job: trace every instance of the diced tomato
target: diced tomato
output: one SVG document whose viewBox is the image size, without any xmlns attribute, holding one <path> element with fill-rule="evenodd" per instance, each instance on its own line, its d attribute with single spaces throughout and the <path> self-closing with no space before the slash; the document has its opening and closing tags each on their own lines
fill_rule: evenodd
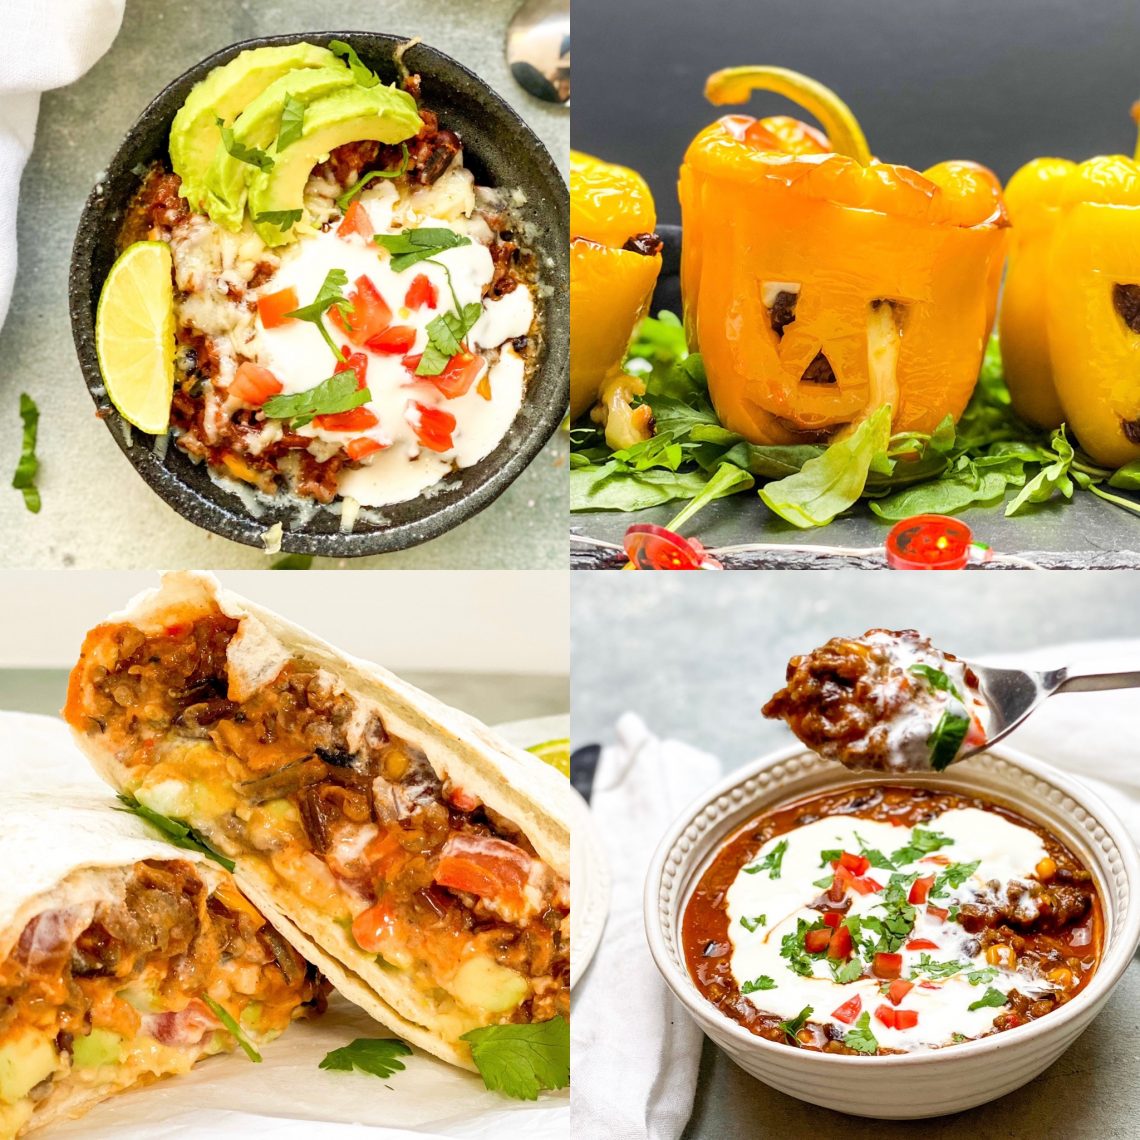
<svg viewBox="0 0 1140 1140">
<path fill-rule="evenodd" d="M 971 722 L 968 730 L 963 742 L 963 747 L 969 748 L 976 747 L 980 747 L 985 744 L 987 739 L 986 732 L 980 721 L 976 715 L 971 717 Z"/>
<path fill-rule="evenodd" d="M 935 950 L 939 949 L 938 944 L 928 939 L 919 938 L 909 940 L 906 944 L 906 949 L 911 950 Z"/>
<path fill-rule="evenodd" d="M 292 286 L 274 293 L 260 297 L 257 302 L 258 313 L 263 326 L 267 329 L 277 327 L 295 318 L 287 318 L 286 314 L 296 310 L 299 306 L 296 290 Z"/>
<path fill-rule="evenodd" d="M 356 432 L 363 431 L 376 426 L 379 422 L 378 418 L 366 407 L 362 406 L 343 412 L 316 416 L 314 420 L 315 425 L 325 431 L 342 432 Z"/>
<path fill-rule="evenodd" d="M 849 888 L 861 894 L 866 894 L 882 890 L 881 885 L 869 878 L 853 876 L 841 863 L 836 867 L 835 874 L 836 881 L 841 882 L 845 888 Z"/>
<path fill-rule="evenodd" d="M 909 1010 L 899 1009 L 895 1011 L 895 1027 L 900 1030 L 911 1028 L 917 1025 L 919 1016 L 917 1010 Z"/>
<path fill-rule="evenodd" d="M 946 920 L 949 913 L 948 909 L 944 909 L 936 906 L 928 902 L 926 908 L 927 915 L 937 921 L 942 922 Z"/>
<path fill-rule="evenodd" d="M 353 200 L 345 213 L 342 221 L 337 230 L 338 236 L 345 238 L 352 234 L 358 234 L 368 241 L 373 237 L 374 231 L 370 218 L 359 198 Z"/>
<path fill-rule="evenodd" d="M 875 1018 L 888 1028 L 896 1028 L 896 1016 L 897 1012 L 893 1007 L 885 1005 L 881 1005 L 875 1009 L 874 1014 Z"/>
<path fill-rule="evenodd" d="M 896 1006 L 900 1005 L 902 1001 L 914 986 L 913 982 L 898 978 L 891 982 L 888 991 L 889 1000 Z"/>
<path fill-rule="evenodd" d="M 384 445 L 372 437 L 359 437 L 348 442 L 345 446 L 345 451 L 351 460 L 358 461 L 378 451 L 383 449 Z"/>
<path fill-rule="evenodd" d="M 865 856 L 852 854 L 848 852 L 844 851 L 839 858 L 839 864 L 856 876 L 863 876 L 871 864 Z"/>
<path fill-rule="evenodd" d="M 358 945 L 368 953 L 379 953 L 387 940 L 394 934 L 394 914 L 389 904 L 382 900 L 371 907 L 357 915 L 352 924 L 352 934 Z"/>
<path fill-rule="evenodd" d="M 438 293 L 435 287 L 426 275 L 419 274 L 412 281 L 405 295 L 405 305 L 409 308 L 414 309 L 426 306 L 431 309 L 436 309 L 438 302 Z"/>
<path fill-rule="evenodd" d="M 443 372 L 435 376 L 421 378 L 431 381 L 447 399 L 456 398 L 465 394 L 484 367 L 485 361 L 483 357 L 462 350 L 450 359 Z"/>
<path fill-rule="evenodd" d="M 852 1024 L 859 1015 L 862 1009 L 861 997 L 857 994 L 832 1012 L 831 1016 L 836 1019 L 847 1024 Z"/>
<path fill-rule="evenodd" d="M 395 325 L 389 327 L 377 336 L 370 339 L 367 343 L 368 348 L 378 353 L 404 356 L 410 350 L 415 341 L 417 333 L 413 327 Z"/>
<path fill-rule="evenodd" d="M 443 453 L 453 447 L 452 433 L 457 422 L 454 416 L 444 410 L 430 407 L 417 402 L 414 406 L 418 412 L 418 421 L 412 425 L 421 444 L 428 449 Z"/>
<path fill-rule="evenodd" d="M 837 911 L 830 911 L 822 914 L 822 919 L 825 924 L 833 929 L 839 926 L 842 919 L 841 913 Z"/>
<path fill-rule="evenodd" d="M 185 1046 L 197 1044 L 209 1030 L 217 1028 L 221 1023 L 215 1014 L 199 999 L 193 998 L 182 1011 L 145 1014 L 143 1022 L 146 1034 L 162 1044 L 173 1046 Z"/>
<path fill-rule="evenodd" d="M 834 903 L 838 903 L 842 902 L 846 895 L 846 884 L 839 874 L 835 874 L 831 884 L 827 890 L 827 896 L 828 900 Z"/>
<path fill-rule="evenodd" d="M 262 366 L 246 361 L 239 365 L 228 390 L 230 395 L 252 406 L 259 407 L 272 396 L 278 394 L 283 390 L 283 386 L 272 371 Z"/>
<path fill-rule="evenodd" d="M 409 374 L 417 379 L 419 378 L 414 376 L 422 358 L 422 353 L 418 354 L 404 356 L 402 360 L 402 365 Z"/>
<path fill-rule="evenodd" d="M 831 936 L 828 951 L 829 958 L 841 960 L 849 959 L 852 949 L 852 940 L 850 930 L 844 924 L 835 929 Z"/>
<path fill-rule="evenodd" d="M 481 801 L 458 788 L 452 788 L 447 794 L 448 801 L 458 809 L 465 812 L 473 812 L 479 805 Z"/>
<path fill-rule="evenodd" d="M 947 856 L 941 855 L 930 855 L 922 858 L 919 862 L 932 863 L 943 866 L 947 866 L 952 862 Z"/>
<path fill-rule="evenodd" d="M 902 964 L 902 955 L 897 953 L 881 953 L 874 954 L 872 965 L 872 973 L 881 978 L 886 980 L 898 978 L 901 972 Z"/>
<path fill-rule="evenodd" d="M 926 903 L 929 892 L 934 882 L 934 876 L 925 877 L 917 879 L 912 885 L 908 897 L 908 902 L 912 904 L 921 905 Z"/>
<path fill-rule="evenodd" d="M 450 836 L 444 845 L 434 877 L 436 883 L 449 889 L 479 896 L 506 900 L 520 905 L 530 875 L 532 858 L 518 846 L 497 838 L 467 833 L 455 833 Z"/>
<path fill-rule="evenodd" d="M 932 990 L 939 989 L 934 983 L 924 980 L 918 983 L 920 988 Z"/>
<path fill-rule="evenodd" d="M 329 319 L 356 344 L 363 344 L 385 330 L 391 322 L 391 310 L 367 275 L 361 275 L 355 282 L 356 290 L 347 296 L 355 309 L 350 317 L 343 317 L 335 306 L 329 310 Z"/>
<path fill-rule="evenodd" d="M 349 345 L 343 345 L 341 350 L 345 360 L 337 362 L 334 368 L 334 375 L 350 370 L 355 371 L 357 382 L 357 390 L 362 390 L 367 387 L 367 378 L 368 358 L 364 353 L 356 352 L 351 352 Z"/>
<path fill-rule="evenodd" d="M 832 935 L 830 929 L 824 928 L 823 929 L 809 930 L 805 936 L 805 948 L 808 953 L 820 953 L 828 948 Z"/>
</svg>

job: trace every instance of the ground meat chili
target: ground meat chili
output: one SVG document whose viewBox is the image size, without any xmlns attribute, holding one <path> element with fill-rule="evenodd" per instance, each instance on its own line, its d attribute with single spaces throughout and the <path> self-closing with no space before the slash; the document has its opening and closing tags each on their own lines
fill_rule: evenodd
<svg viewBox="0 0 1140 1140">
<path fill-rule="evenodd" d="M 758 1036 L 804 1049 L 842 1054 L 880 1054 L 911 1051 L 855 1038 L 856 1049 L 844 1042 L 862 1014 L 870 1014 L 862 1025 L 881 1038 L 885 1033 L 880 1014 L 892 1022 L 919 997 L 949 977 L 976 999 L 989 998 L 980 1017 L 996 1014 L 991 1024 L 974 1025 L 978 1031 L 915 1047 L 934 1048 L 1013 1028 L 1049 1013 L 1081 991 L 1094 973 L 1101 953 L 1103 920 L 1097 889 L 1088 870 L 1054 835 L 1013 811 L 975 797 L 923 788 L 879 784 L 845 789 L 801 800 L 761 814 L 725 843 L 699 881 L 683 912 L 682 939 L 687 967 L 701 994 L 724 1014 Z M 922 858 L 932 874 L 902 883 L 895 914 L 913 922 L 897 952 L 863 959 L 859 931 L 853 950 L 845 921 L 861 899 L 883 897 L 867 890 L 873 875 L 885 883 L 890 850 L 822 851 L 833 858 L 813 873 L 824 877 L 806 887 L 802 904 L 817 920 L 777 928 L 784 912 L 730 917 L 730 894 L 735 884 L 763 882 L 769 894 L 786 886 L 769 878 L 772 851 L 779 852 L 777 865 L 791 857 L 778 841 L 766 860 L 756 858 L 763 847 L 806 827 L 859 820 L 862 830 L 889 823 L 904 843 L 910 827 L 924 848 L 945 812 L 985 811 L 990 830 L 1010 824 L 1035 835 L 1046 854 L 1020 883 L 990 881 L 968 891 L 939 883 L 938 875 L 952 868 L 949 843 Z M 764 938 L 767 924 L 789 966 L 785 973 L 757 981 L 746 994 L 734 968 L 734 958 L 752 938 Z M 802 1019 L 766 1011 L 781 985 L 790 985 L 816 962 L 830 963 L 830 973 L 807 978 L 810 1012 Z M 975 955 L 951 976 L 953 954 L 914 934 L 945 930 L 959 944 L 958 956 Z M 872 988 L 870 1000 L 843 1002 L 853 983 Z M 838 963 L 854 964 L 843 986 L 835 976 Z M 995 980 L 1011 969 L 1018 971 L 1012 986 Z M 833 948 L 842 935 L 846 957 Z"/>
<path fill-rule="evenodd" d="M 420 749 L 389 735 L 378 713 L 331 683 L 330 675 L 296 658 L 242 703 L 229 699 L 226 652 L 239 623 L 217 612 L 148 637 L 131 625 L 110 626 L 83 682 L 93 689 L 95 714 L 87 714 L 91 731 L 102 733 L 131 766 L 162 762 L 160 740 L 170 733 L 211 744 L 237 797 L 236 806 L 216 821 L 236 850 L 262 853 L 283 880 L 315 855 L 331 890 L 352 901 L 352 934 L 360 947 L 402 967 L 421 967 L 434 976 L 449 976 L 462 956 L 482 955 L 527 979 L 526 996 L 501 1021 L 532 1022 L 569 1014 L 569 902 L 566 884 L 538 860 L 533 847 L 518 829 L 449 781 L 441 781 Z M 255 821 L 256 809 L 285 800 L 295 807 L 297 823 Z M 480 878 L 490 864 L 494 881 Z"/>
</svg>

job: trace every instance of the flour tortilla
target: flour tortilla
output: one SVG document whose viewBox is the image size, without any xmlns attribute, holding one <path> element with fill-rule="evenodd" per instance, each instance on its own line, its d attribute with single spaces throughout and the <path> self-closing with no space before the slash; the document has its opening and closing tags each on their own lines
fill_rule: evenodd
<svg viewBox="0 0 1140 1140">
<path fill-rule="evenodd" d="M 228 648 L 230 695 L 239 701 L 274 679 L 288 661 L 298 656 L 336 676 L 350 693 L 375 705 L 389 733 L 422 750 L 440 779 L 448 778 L 520 829 L 546 864 L 567 880 L 570 874 L 570 822 L 574 804 L 570 782 L 539 759 L 499 738 L 477 720 L 439 701 L 377 665 L 344 654 L 302 628 L 222 587 L 212 575 L 193 573 L 165 574 L 160 587 L 140 595 L 122 612 L 107 618 L 109 624 L 128 623 L 148 634 L 211 612 L 216 608 L 242 623 Z M 429 1001 L 402 972 L 390 969 L 360 949 L 345 930 L 281 887 L 275 876 L 219 841 L 219 846 L 236 861 L 235 876 L 243 891 L 304 957 L 317 966 L 344 995 L 408 1041 L 452 1063 L 474 1069 L 466 1043 L 449 1039 Z M 99 773 L 118 790 L 129 785 L 131 770 L 114 756 L 99 734 L 75 736 Z"/>
<path fill-rule="evenodd" d="M 90 773 L 58 723 L 45 718 L 5 713 L 0 714 L 0 777 L 6 792 L 0 799 L 0 937 L 0 961 L 10 954 L 28 922 L 43 911 L 74 908 L 81 913 L 101 902 L 120 897 L 118 888 L 137 861 L 189 861 L 212 892 L 226 876 L 222 868 L 198 852 L 174 848 L 154 835 L 142 821 L 127 811 L 118 811 L 102 786 L 92 781 Z M 81 1114 L 115 1093 L 70 1083 L 65 1077 L 39 1106 L 24 1128 L 36 1128 Z M 50 791 L 33 791 L 30 784 L 35 775 Z M 51 781 L 44 784 L 44 773 L 50 773 Z"/>
</svg>

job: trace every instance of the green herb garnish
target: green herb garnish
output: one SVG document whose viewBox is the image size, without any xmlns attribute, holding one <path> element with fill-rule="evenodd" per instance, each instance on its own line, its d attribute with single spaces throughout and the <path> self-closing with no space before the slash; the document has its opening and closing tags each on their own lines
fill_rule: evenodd
<svg viewBox="0 0 1140 1140">
<path fill-rule="evenodd" d="M 865 970 L 863 964 L 857 957 L 853 957 L 841 965 L 829 958 L 829 964 L 832 969 L 834 979 L 837 984 L 847 984 L 860 978 Z"/>
<path fill-rule="evenodd" d="M 969 983 L 974 986 L 992 981 L 1000 972 L 996 967 L 985 967 L 975 970 L 969 971 L 966 976 Z"/>
<path fill-rule="evenodd" d="M 233 861 L 210 848 L 203 836 L 189 825 L 161 814 L 138 801 L 135 797 L 127 793 L 119 793 L 117 797 L 123 806 L 120 810 L 127 810 L 133 813 L 159 831 L 165 839 L 173 845 L 182 849 L 197 851 L 224 867 L 228 871 L 233 872 L 235 865 Z"/>
<path fill-rule="evenodd" d="M 784 1031 L 790 1040 L 795 1041 L 796 1035 L 803 1027 L 806 1023 L 808 1019 L 814 1011 L 813 1007 L 809 1005 L 804 1007 L 795 1017 L 789 1020 L 779 1022 L 780 1026 Z"/>
<path fill-rule="evenodd" d="M 483 311 L 481 304 L 476 302 L 464 306 L 461 313 L 450 311 L 434 318 L 426 327 L 429 342 L 416 369 L 416 375 L 423 376 L 438 375 L 443 372 L 451 358 L 461 350 L 463 340 L 479 319 Z"/>
<path fill-rule="evenodd" d="M 475 1029 L 461 1036 L 470 1046 L 473 1060 L 488 1089 L 497 1090 L 515 1099 L 535 1100 L 542 1089 L 552 1090 L 566 1087 L 570 1080 L 570 1047 L 569 1024 L 560 1016 L 546 1022 L 496 1025 Z"/>
<path fill-rule="evenodd" d="M 937 772 L 943 771 L 957 756 L 970 725 L 970 718 L 962 712 L 946 708 L 926 743 L 931 751 L 931 766 Z"/>
<path fill-rule="evenodd" d="M 407 172 L 409 160 L 409 154 L 406 143 L 400 143 L 402 155 L 399 167 L 393 171 L 374 170 L 362 175 L 355 184 L 336 199 L 336 204 L 344 212 L 353 199 L 372 181 L 376 179 L 393 179 L 401 176 Z"/>
<path fill-rule="evenodd" d="M 855 1023 L 855 1027 L 846 1034 L 843 1039 L 843 1044 L 861 1054 L 874 1054 L 878 1052 L 879 1045 L 870 1027 L 870 1011 L 864 1011 Z"/>
<path fill-rule="evenodd" d="M 932 886 L 928 897 L 940 898 L 946 896 L 948 887 L 956 889 L 962 885 L 976 871 L 980 864 L 980 859 L 969 863 L 953 863 L 938 873 Z M 952 916 L 956 920 L 957 914 Z"/>
<path fill-rule="evenodd" d="M 952 845 L 954 840 L 942 834 L 916 827 L 912 831 L 909 843 L 891 854 L 890 859 L 898 866 L 915 863 L 923 857 L 945 846 Z"/>
<path fill-rule="evenodd" d="M 19 411 L 23 426 L 21 455 L 11 483 L 12 487 L 22 492 L 26 509 L 32 513 L 38 513 L 41 508 L 41 497 L 35 482 L 39 467 L 39 462 L 36 455 L 39 413 L 37 405 L 32 398 L 25 393 L 21 393 L 19 401 Z"/>
<path fill-rule="evenodd" d="M 260 170 L 267 171 L 274 167 L 274 159 L 267 152 L 255 147 L 246 146 L 235 139 L 233 128 L 226 126 L 223 119 L 216 117 L 216 123 L 220 131 L 223 145 L 230 156 L 239 161 L 255 167 Z"/>
<path fill-rule="evenodd" d="M 916 664 L 909 667 L 909 672 L 924 677 L 932 689 L 947 692 L 961 700 L 963 699 L 961 695 L 947 674 L 941 670 L 925 664 Z"/>
<path fill-rule="evenodd" d="M 752 918 L 742 916 L 740 920 L 740 925 L 750 932 L 754 932 L 759 927 L 766 924 L 766 915 L 762 914 Z"/>
<path fill-rule="evenodd" d="M 768 871 L 770 880 L 780 879 L 782 860 L 788 846 L 788 841 L 784 838 L 762 859 L 756 863 L 745 867 L 744 872 L 754 874 L 764 871 Z"/>
<path fill-rule="evenodd" d="M 980 1008 L 989 1007 L 1000 1007 L 1005 1006 L 1008 1002 L 1007 995 L 991 987 L 987 989 L 983 997 L 972 1003 L 968 1007 L 969 1012 Z"/>
<path fill-rule="evenodd" d="M 271 211 L 263 211 L 254 216 L 254 221 L 275 226 L 282 232 L 289 230 L 300 221 L 304 211 L 299 208 L 291 210 Z"/>
<path fill-rule="evenodd" d="M 469 238 L 444 227 L 424 227 L 395 234 L 379 234 L 374 236 L 374 242 L 388 250 L 391 255 L 390 266 L 394 272 L 400 272 L 419 262 L 433 257 L 447 250 L 471 244 Z"/>
<path fill-rule="evenodd" d="M 334 39 L 328 43 L 329 50 L 335 55 L 343 59 L 351 70 L 356 84 L 362 87 L 368 88 L 376 86 L 379 82 L 378 76 L 367 67 L 360 59 L 354 48 L 349 44 L 341 40 Z"/>
<path fill-rule="evenodd" d="M 776 984 L 772 978 L 765 975 L 760 975 L 756 980 L 745 982 L 741 987 L 741 993 L 747 995 L 759 991 L 770 990 L 776 988 Z"/>
<path fill-rule="evenodd" d="M 319 1068 L 328 1071 L 351 1071 L 355 1069 L 385 1079 L 406 1068 L 401 1058 L 411 1054 L 411 1048 L 401 1040 L 357 1038 L 348 1045 L 329 1052 L 319 1064 Z"/>
<path fill-rule="evenodd" d="M 344 296 L 343 291 L 348 283 L 347 272 L 339 267 L 329 270 L 313 302 L 287 314 L 286 317 L 307 321 L 315 325 L 338 360 L 343 363 L 344 357 L 330 335 L 324 323 L 324 315 L 334 307 L 340 312 L 342 318 L 349 318 L 354 312 L 353 303 Z"/>
<path fill-rule="evenodd" d="M 868 860 L 871 866 L 881 869 L 896 870 L 895 864 L 878 849 L 868 847 L 862 838 L 855 832 L 855 837 L 860 847 L 860 854 Z"/>
<path fill-rule="evenodd" d="M 843 853 L 841 849 L 825 849 L 820 852 L 820 867 L 827 866 L 838 861 Z"/>
<path fill-rule="evenodd" d="M 912 980 L 921 976 L 925 976 L 931 979 L 945 979 L 971 968 L 972 963 L 954 960 L 940 961 L 934 960 L 928 952 L 923 952 L 918 961 L 912 967 L 909 976 Z"/>
<path fill-rule="evenodd" d="M 251 1061 L 257 1063 L 262 1061 L 261 1055 L 234 1018 L 218 1003 L 207 995 L 203 994 L 202 1000 L 220 1020 L 225 1028 L 232 1036 Z"/>
<path fill-rule="evenodd" d="M 785 934 L 781 940 L 780 954 L 788 963 L 788 968 L 795 973 L 805 977 L 814 977 L 812 958 L 806 951 L 803 938 L 811 927 L 807 921 L 801 918 L 797 922 L 797 930 L 793 933 Z"/>
<path fill-rule="evenodd" d="M 276 143 L 276 149 L 278 154 L 302 136 L 306 105 L 291 94 L 287 94 L 283 102 L 281 118 Z"/>
<path fill-rule="evenodd" d="M 358 389 L 355 369 L 348 369 L 333 375 L 312 388 L 296 394 L 274 396 L 264 402 L 262 410 L 268 418 L 290 419 L 292 429 L 308 425 L 317 415 L 329 415 L 347 411 L 360 406 L 372 399 L 369 388 Z"/>
</svg>

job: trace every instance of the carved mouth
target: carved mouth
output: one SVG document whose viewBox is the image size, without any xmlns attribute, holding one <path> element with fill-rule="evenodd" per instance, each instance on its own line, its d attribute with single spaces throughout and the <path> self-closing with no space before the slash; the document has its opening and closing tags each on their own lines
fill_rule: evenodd
<svg viewBox="0 0 1140 1140">
<path fill-rule="evenodd" d="M 814 384 L 836 384 L 836 377 L 829 361 L 821 350 L 813 359 L 801 375 L 800 382 Z"/>
</svg>

